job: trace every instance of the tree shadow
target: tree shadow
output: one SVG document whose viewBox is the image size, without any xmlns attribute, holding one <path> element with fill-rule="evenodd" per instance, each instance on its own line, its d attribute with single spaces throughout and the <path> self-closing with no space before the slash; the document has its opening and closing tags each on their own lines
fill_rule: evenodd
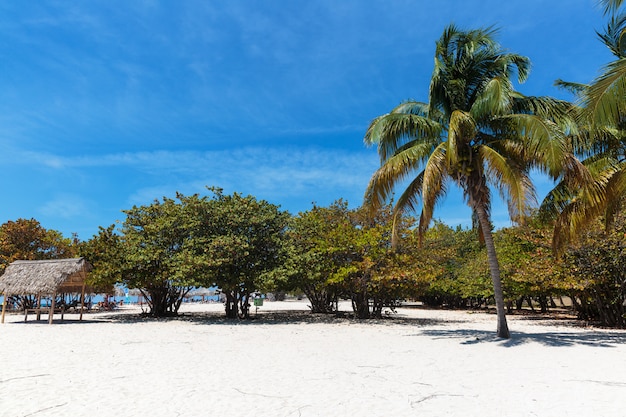
<svg viewBox="0 0 626 417">
<path fill-rule="evenodd" d="M 80 320 L 72 318 L 66 319 L 68 318 L 63 319 L 63 320 L 55 318 L 51 326 L 62 326 L 82 324 L 90 324 L 101 323 L 101 320 L 87 319 Z M 19 320 L 7 322 L 4 324 L 13 325 L 49 325 L 47 317 L 44 319 L 37 320 L 35 319 L 30 319 L 26 321 L 22 320 Z"/>
<path fill-rule="evenodd" d="M 135 314 L 126 314 L 101 316 L 101 319 L 111 322 L 125 323 L 129 324 L 141 322 L 163 322 L 174 321 L 187 322 L 199 325 L 240 325 L 244 326 L 257 325 L 289 325 L 318 324 L 354 324 L 359 323 L 377 325 L 390 325 L 419 327 L 460 323 L 456 321 L 436 319 L 413 318 L 398 316 L 391 316 L 375 319 L 357 319 L 349 314 L 318 314 L 296 310 L 282 310 L 280 311 L 262 312 L 255 315 L 254 311 L 249 319 L 230 319 L 225 317 L 224 313 L 206 312 L 182 313 L 177 316 L 157 318 Z"/>
<path fill-rule="evenodd" d="M 528 343 L 537 343 L 547 346 L 554 347 L 583 346 L 612 348 L 626 344 L 626 331 L 598 331 L 592 330 L 581 332 L 565 332 L 561 331 L 549 332 L 511 332 L 511 337 L 508 339 L 497 338 L 496 331 L 491 331 L 464 329 L 425 329 L 419 334 L 435 338 L 463 339 L 460 343 L 466 345 L 485 343 L 496 343 L 503 347 L 509 348 L 518 346 Z"/>
</svg>

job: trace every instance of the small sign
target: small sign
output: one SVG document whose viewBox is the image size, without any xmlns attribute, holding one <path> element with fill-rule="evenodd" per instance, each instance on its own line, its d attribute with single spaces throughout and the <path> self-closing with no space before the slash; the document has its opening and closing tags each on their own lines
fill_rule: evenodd
<svg viewBox="0 0 626 417">
<path fill-rule="evenodd" d="M 254 306 L 257 307 L 263 306 L 263 299 L 261 298 L 255 298 L 254 301 Z"/>
</svg>

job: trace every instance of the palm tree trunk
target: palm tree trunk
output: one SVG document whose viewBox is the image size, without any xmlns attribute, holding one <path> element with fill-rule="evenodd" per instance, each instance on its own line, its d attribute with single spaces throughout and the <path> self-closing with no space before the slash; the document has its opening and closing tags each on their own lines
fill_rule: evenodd
<svg viewBox="0 0 626 417">
<path fill-rule="evenodd" d="M 506 318 L 503 293 L 499 267 L 495 247 L 491 230 L 491 224 L 486 210 L 478 203 L 474 208 L 481 226 L 482 231 L 487 252 L 490 271 L 494 292 L 494 296 L 496 304 L 497 318 L 497 336 L 506 339 L 510 338 L 510 334 L 507 323 Z"/>
</svg>

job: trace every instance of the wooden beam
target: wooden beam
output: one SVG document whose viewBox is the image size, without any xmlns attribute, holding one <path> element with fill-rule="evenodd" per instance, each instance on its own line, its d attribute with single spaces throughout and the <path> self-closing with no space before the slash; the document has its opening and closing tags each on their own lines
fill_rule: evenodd
<svg viewBox="0 0 626 417">
<path fill-rule="evenodd" d="M 80 316 L 79 320 L 82 321 L 83 317 L 84 301 L 85 292 L 85 288 L 86 284 L 85 277 L 83 277 L 83 284 L 81 292 L 80 311 Z"/>
<path fill-rule="evenodd" d="M 36 319 L 37 321 L 41 320 L 41 293 L 38 293 L 36 297 Z"/>
<path fill-rule="evenodd" d="M 4 323 L 5 319 L 5 315 L 7 303 L 7 299 L 8 297 L 6 291 L 3 295 L 3 301 L 1 317 L 1 323 Z"/>
<path fill-rule="evenodd" d="M 55 304 L 56 293 L 53 293 L 51 299 L 49 314 L 49 324 L 53 324 L 53 320 Z"/>
</svg>

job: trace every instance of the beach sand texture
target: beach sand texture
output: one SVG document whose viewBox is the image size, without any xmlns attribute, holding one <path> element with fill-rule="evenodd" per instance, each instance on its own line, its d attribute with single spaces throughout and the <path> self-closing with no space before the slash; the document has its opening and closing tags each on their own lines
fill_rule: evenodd
<svg viewBox="0 0 626 417">
<path fill-rule="evenodd" d="M 426 416 L 626 416 L 626 331 L 584 328 L 569 321 L 510 316 L 511 340 L 496 339 L 494 314 L 400 308 L 392 319 L 367 322 L 307 315 L 289 315 L 285 311 L 307 309 L 305 301 L 266 302 L 254 320 L 245 322 L 223 320 L 221 304 L 184 304 L 185 316 L 172 320 L 138 319 L 136 307 L 125 307 L 121 312 L 88 314 L 82 323 L 71 313 L 64 322 L 23 322 L 23 315 L 8 315 L 5 324 L 0 326 L 0 417 L 82 416 Z"/>
</svg>

